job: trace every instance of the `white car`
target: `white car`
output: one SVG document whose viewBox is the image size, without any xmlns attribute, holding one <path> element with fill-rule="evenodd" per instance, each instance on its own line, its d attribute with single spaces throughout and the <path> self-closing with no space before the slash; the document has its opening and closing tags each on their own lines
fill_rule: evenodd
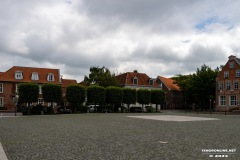
<svg viewBox="0 0 240 160">
<path fill-rule="evenodd" d="M 89 112 L 93 112 L 97 111 L 97 107 L 99 107 L 99 105 L 88 105 L 88 107 L 87 105 Z"/>
</svg>

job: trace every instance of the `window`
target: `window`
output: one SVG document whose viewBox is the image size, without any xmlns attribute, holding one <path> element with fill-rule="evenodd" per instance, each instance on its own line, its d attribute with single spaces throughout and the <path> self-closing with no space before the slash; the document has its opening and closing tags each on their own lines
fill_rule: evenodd
<svg viewBox="0 0 240 160">
<path fill-rule="evenodd" d="M 50 73 L 47 75 L 47 80 L 50 81 L 54 81 L 54 74 Z"/>
<path fill-rule="evenodd" d="M 136 85 L 138 84 L 138 80 L 137 77 L 134 77 L 133 80 L 133 84 L 137 84 Z"/>
<path fill-rule="evenodd" d="M 236 77 L 240 77 L 240 70 L 236 70 Z"/>
<path fill-rule="evenodd" d="M 31 78 L 31 80 L 39 80 L 39 78 L 38 73 L 34 72 L 33 71 Z"/>
<path fill-rule="evenodd" d="M 234 89 L 238 89 L 238 82 L 234 82 Z"/>
<path fill-rule="evenodd" d="M 230 62 L 229 65 L 230 68 L 234 68 L 234 62 Z"/>
<path fill-rule="evenodd" d="M 223 82 L 219 82 L 218 84 L 219 90 L 223 90 Z"/>
<path fill-rule="evenodd" d="M 220 104 L 221 106 L 225 106 L 226 104 L 226 97 L 224 96 L 220 96 Z"/>
<path fill-rule="evenodd" d="M 230 90 L 231 84 L 230 82 L 226 82 L 226 89 L 229 90 Z"/>
<path fill-rule="evenodd" d="M 3 97 L 0 97 L 0 107 L 3 107 Z"/>
<path fill-rule="evenodd" d="M 16 71 L 15 74 L 15 79 L 23 79 L 23 75 L 22 71 Z"/>
<path fill-rule="evenodd" d="M 39 98 L 38 101 L 39 106 L 40 105 L 44 105 L 44 101 L 43 98 Z"/>
<path fill-rule="evenodd" d="M 154 83 L 153 79 L 150 79 L 149 81 L 149 85 L 153 85 Z"/>
<path fill-rule="evenodd" d="M 236 96 L 230 96 L 230 104 L 231 106 L 236 105 L 237 105 L 237 101 Z"/>
<path fill-rule="evenodd" d="M 0 83 L 0 93 L 3 93 L 3 83 Z"/>
</svg>

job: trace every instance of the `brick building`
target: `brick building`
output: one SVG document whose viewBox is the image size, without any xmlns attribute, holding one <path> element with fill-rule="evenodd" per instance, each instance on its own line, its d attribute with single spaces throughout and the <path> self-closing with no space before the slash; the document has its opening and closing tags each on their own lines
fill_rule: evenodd
<svg viewBox="0 0 240 160">
<path fill-rule="evenodd" d="M 140 89 L 163 89 L 166 93 L 166 103 L 165 105 L 160 108 L 162 109 L 178 109 L 182 108 L 182 92 L 181 92 L 179 87 L 176 85 L 172 79 L 159 76 L 156 78 L 150 78 L 147 74 L 143 73 L 139 73 L 136 71 L 132 72 L 129 72 L 116 76 L 116 79 L 120 82 L 121 86 L 127 88 Z"/>
<path fill-rule="evenodd" d="M 222 69 L 219 73 L 216 79 L 216 111 L 227 111 L 234 108 L 239 109 L 240 93 L 240 85 L 239 87 L 240 81 L 240 59 L 235 56 L 232 55 L 227 58 L 229 58 L 227 62 L 222 68 Z"/>
<path fill-rule="evenodd" d="M 44 101 L 43 97 L 42 99 L 41 85 L 46 83 L 50 83 L 62 85 L 63 87 L 63 93 L 65 93 L 65 88 L 66 90 L 67 85 L 77 83 L 76 80 L 72 80 L 62 79 L 61 80 L 60 71 L 61 70 L 57 69 L 42 68 L 26 67 L 15 66 L 4 72 L 0 72 L 0 105 L 1 109 L 12 110 L 16 109 L 15 108 L 13 101 L 17 96 L 18 84 L 28 82 L 33 82 L 39 84 L 39 95 L 38 102 L 35 102 L 35 104 L 50 105 Z"/>
</svg>

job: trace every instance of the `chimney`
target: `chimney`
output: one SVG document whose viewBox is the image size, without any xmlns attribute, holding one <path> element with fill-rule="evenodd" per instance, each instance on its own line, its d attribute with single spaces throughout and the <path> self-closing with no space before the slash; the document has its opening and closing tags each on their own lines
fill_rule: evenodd
<svg viewBox="0 0 240 160">
<path fill-rule="evenodd" d="M 138 73 L 138 71 L 136 70 L 134 70 L 134 73 Z"/>
</svg>

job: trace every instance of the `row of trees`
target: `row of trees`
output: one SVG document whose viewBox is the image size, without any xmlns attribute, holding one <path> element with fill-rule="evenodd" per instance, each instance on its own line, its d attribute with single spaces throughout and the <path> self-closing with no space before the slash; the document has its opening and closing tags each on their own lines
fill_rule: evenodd
<svg viewBox="0 0 240 160">
<path fill-rule="evenodd" d="M 107 103 L 112 105 L 113 109 L 117 110 L 117 109 L 122 103 L 127 104 L 129 110 L 131 104 L 135 104 L 137 102 L 141 104 L 142 104 L 142 108 L 145 105 L 150 104 L 150 103 L 158 105 L 159 104 L 164 104 L 165 100 L 165 92 L 162 90 L 152 90 L 152 91 L 145 89 L 141 89 L 137 90 L 129 88 L 123 88 L 111 86 L 105 88 L 101 86 L 93 85 L 86 88 L 86 91 L 83 86 L 77 85 L 69 85 L 67 88 L 66 97 L 68 102 L 72 104 L 74 106 L 81 104 L 85 101 L 85 94 L 87 97 L 87 102 L 90 104 L 94 104 L 94 105 Z"/>
<path fill-rule="evenodd" d="M 210 67 L 204 64 L 199 68 L 197 69 L 196 73 L 189 75 L 182 75 L 180 74 L 173 78 L 174 79 L 176 84 L 180 87 L 185 98 L 185 102 L 188 104 L 192 104 L 195 103 L 201 110 L 203 109 L 207 110 L 208 106 L 212 105 L 214 105 L 210 103 L 214 103 L 215 99 L 216 83 L 216 78 L 219 72 L 219 69 L 212 70 Z"/>
<path fill-rule="evenodd" d="M 73 84 L 68 86 L 66 90 L 66 99 L 74 109 L 76 112 L 76 107 L 82 105 L 87 96 L 87 103 L 96 105 L 98 104 L 102 105 L 107 103 L 112 105 L 113 109 L 118 108 L 122 103 L 127 104 L 129 110 L 131 104 L 139 103 L 143 106 L 151 103 L 156 105 L 160 104 L 164 104 L 165 100 L 165 92 L 162 90 L 152 90 L 152 91 L 145 89 L 141 89 L 137 90 L 128 88 L 123 88 L 111 86 L 105 88 L 101 86 L 93 85 L 86 88 L 83 86 L 77 84 Z M 19 102 L 24 103 L 30 103 L 38 101 L 39 93 L 39 86 L 34 83 L 21 83 L 18 88 L 19 98 Z M 52 84 L 43 84 L 42 87 L 42 95 L 45 102 L 49 102 L 53 103 L 54 102 L 58 103 L 62 101 L 62 91 L 60 85 Z"/>
</svg>

